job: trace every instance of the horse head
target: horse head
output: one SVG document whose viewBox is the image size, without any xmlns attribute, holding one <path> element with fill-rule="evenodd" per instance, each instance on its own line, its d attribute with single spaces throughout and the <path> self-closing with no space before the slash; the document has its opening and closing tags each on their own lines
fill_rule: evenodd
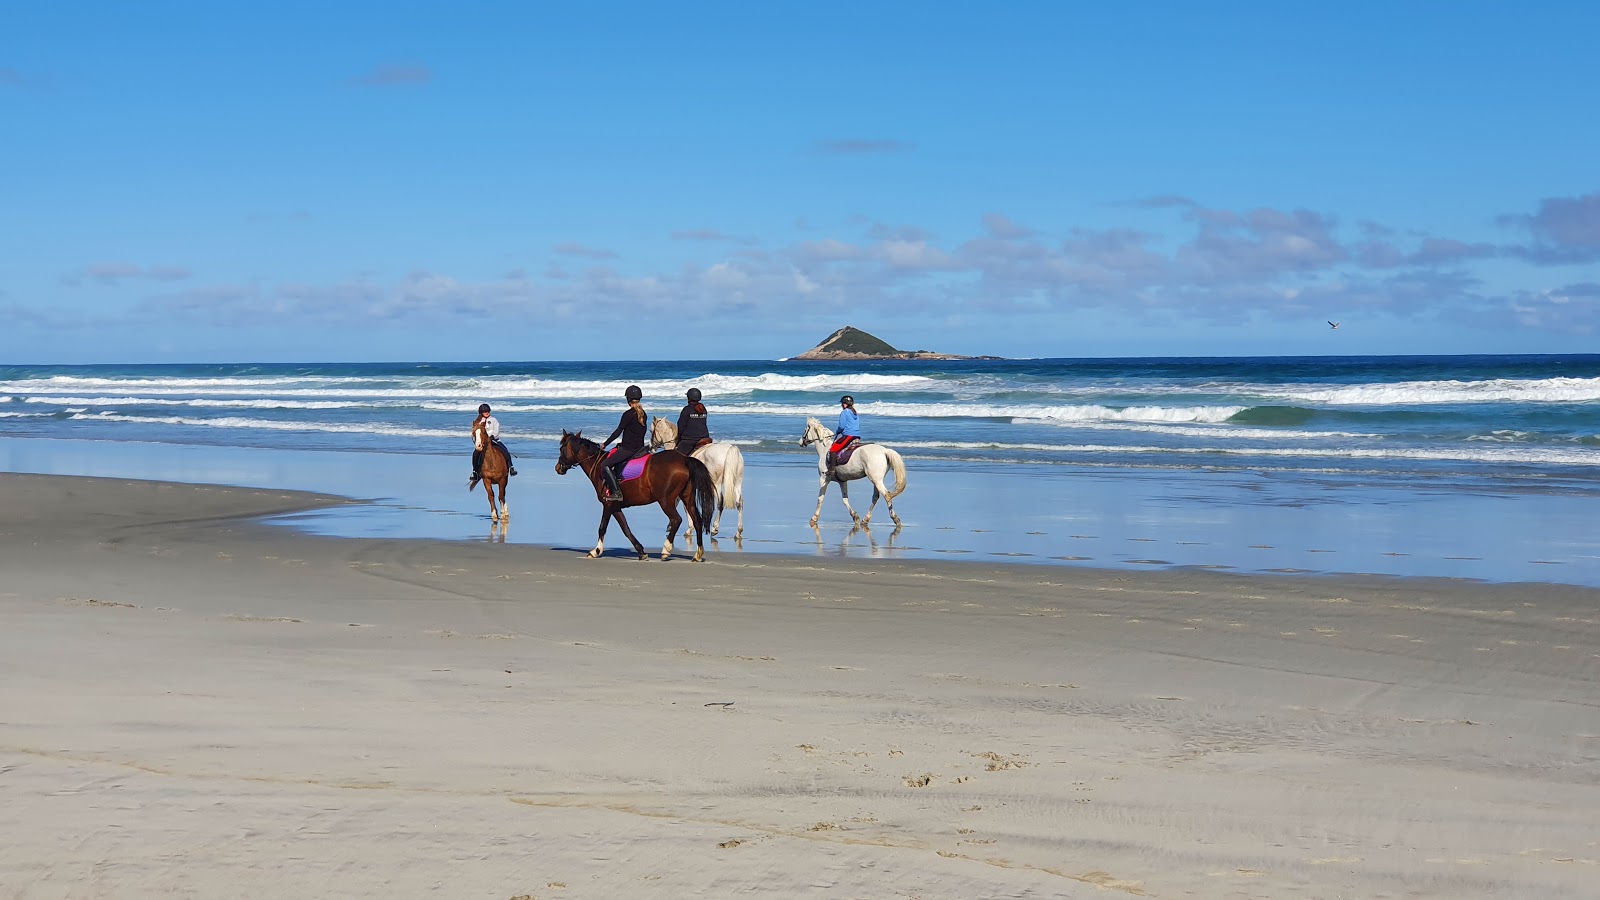
<svg viewBox="0 0 1600 900">
<path fill-rule="evenodd" d="M 675 445 L 677 436 L 675 425 L 660 417 L 652 417 L 651 438 L 651 450 L 669 449 L 669 444 Z"/>
<path fill-rule="evenodd" d="M 558 475 L 564 475 L 570 468 L 581 467 L 585 460 L 586 451 L 594 446 L 592 442 L 581 437 L 581 431 L 570 433 L 563 429 L 558 460 L 554 469 Z M 592 456 L 592 452 L 586 455 Z"/>
<path fill-rule="evenodd" d="M 806 426 L 799 444 L 803 447 L 819 441 L 827 441 L 832 433 L 820 421 L 813 417 L 808 417 Z"/>
</svg>

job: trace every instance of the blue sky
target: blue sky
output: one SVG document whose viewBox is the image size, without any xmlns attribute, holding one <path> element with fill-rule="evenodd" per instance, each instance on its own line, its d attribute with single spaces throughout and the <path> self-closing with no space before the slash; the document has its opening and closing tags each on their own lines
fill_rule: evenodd
<svg viewBox="0 0 1600 900">
<path fill-rule="evenodd" d="M 1083 356 L 1598 352 L 1600 327 L 1600 125 L 1592 64 L 1600 5 L 1583 3 L 1024 3 L 98 4 L 59 2 L 0 7 L 0 361 L 49 363 L 258 361 L 771 358 L 796 354 L 849 323 L 903 348 L 1014 356 Z"/>
</svg>

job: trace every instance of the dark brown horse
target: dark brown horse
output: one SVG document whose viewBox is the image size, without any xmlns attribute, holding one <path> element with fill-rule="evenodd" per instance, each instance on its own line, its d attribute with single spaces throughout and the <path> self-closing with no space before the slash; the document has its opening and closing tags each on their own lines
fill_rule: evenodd
<svg viewBox="0 0 1600 900">
<path fill-rule="evenodd" d="M 646 551 L 633 534 L 621 510 L 627 507 L 658 504 L 668 517 L 668 527 L 661 559 L 670 559 L 675 537 L 683 521 L 676 508 L 681 503 L 688 512 L 695 536 L 695 562 L 704 560 L 704 533 L 715 512 L 716 491 L 708 470 L 699 460 L 674 452 L 653 455 L 640 477 L 621 483 L 621 501 L 607 500 L 602 469 L 605 453 L 597 443 L 581 437 L 581 432 L 569 433 L 563 430 L 556 472 L 561 475 L 576 467 L 589 477 L 602 508 L 597 543 L 588 556 L 597 559 L 603 551 L 603 542 L 609 522 L 614 516 L 640 559 L 646 558 Z"/>
<path fill-rule="evenodd" d="M 475 448 L 483 450 L 483 459 L 479 471 L 487 496 L 492 519 L 499 522 L 509 518 L 509 511 L 505 497 L 509 476 L 509 461 L 497 446 L 490 440 L 481 419 L 473 423 L 472 432 Z M 469 481 L 469 492 L 475 488 L 478 479 Z M 500 504 L 496 507 L 495 490 L 498 486 Z"/>
</svg>

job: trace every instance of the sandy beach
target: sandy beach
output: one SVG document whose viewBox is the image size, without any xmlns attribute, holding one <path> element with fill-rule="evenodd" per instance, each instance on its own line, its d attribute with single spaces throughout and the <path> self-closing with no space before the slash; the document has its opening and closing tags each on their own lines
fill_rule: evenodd
<svg viewBox="0 0 1600 900">
<path fill-rule="evenodd" d="M 532 545 L 324 537 L 258 523 L 254 517 L 350 503 L 335 497 L 250 488 L 0 474 L 0 789 L 0 895 L 11 897 L 382 897 L 563 898 L 772 896 L 829 898 L 1262 897 L 1592 897 L 1600 862 L 1600 591 L 1582 587 L 1411 579 L 1312 578 L 769 555 L 639 562 Z"/>
</svg>

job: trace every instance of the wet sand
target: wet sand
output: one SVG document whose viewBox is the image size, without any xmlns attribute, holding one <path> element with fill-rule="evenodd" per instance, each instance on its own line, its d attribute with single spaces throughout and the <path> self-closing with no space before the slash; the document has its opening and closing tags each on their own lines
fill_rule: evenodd
<svg viewBox="0 0 1600 900">
<path fill-rule="evenodd" d="M 1094 897 L 1592 897 L 1600 860 L 1600 590 L 1547 584 L 1145 572 L 941 561 L 714 554 L 709 562 L 582 558 L 578 547 L 312 536 L 250 518 L 349 502 L 276 490 L 0 474 L 0 787 L 0 895 L 26 897 L 282 896 L 982 898 Z"/>
</svg>

